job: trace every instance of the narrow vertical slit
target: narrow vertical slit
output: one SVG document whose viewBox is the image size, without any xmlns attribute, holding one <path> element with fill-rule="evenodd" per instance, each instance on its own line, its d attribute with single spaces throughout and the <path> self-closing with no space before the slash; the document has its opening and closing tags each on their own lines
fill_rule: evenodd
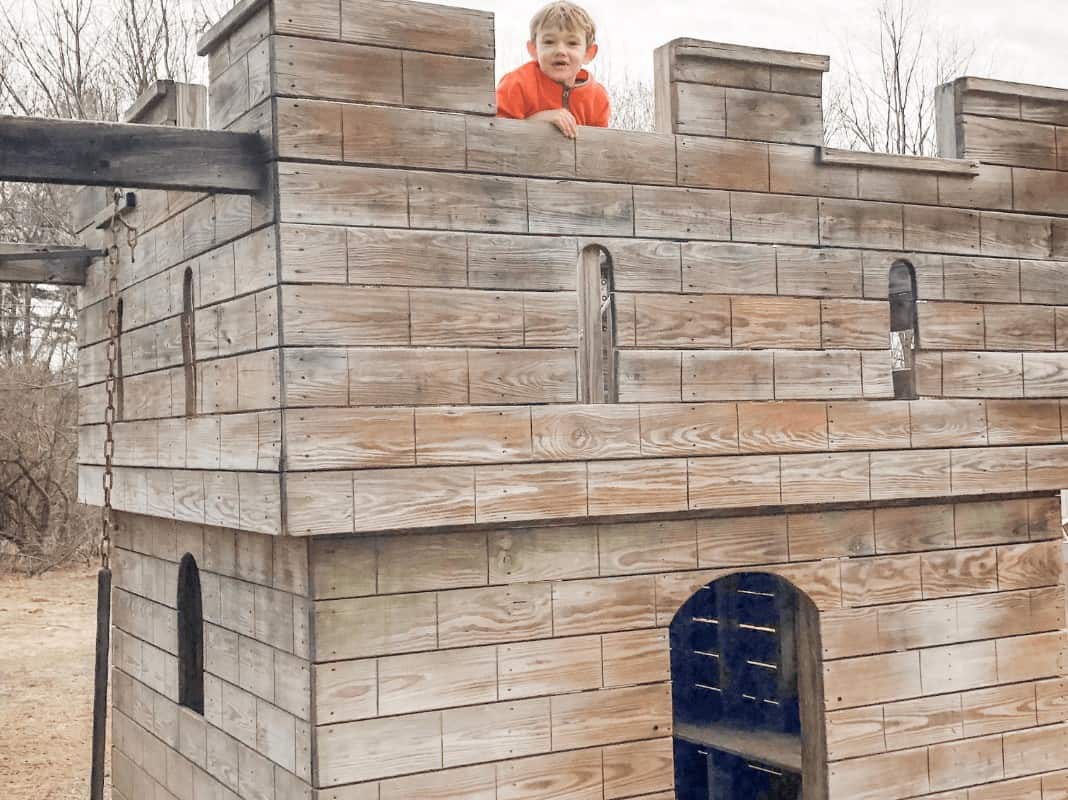
<svg viewBox="0 0 1068 800">
<path fill-rule="evenodd" d="M 183 283 L 183 308 L 181 318 L 181 330 L 184 380 L 185 386 L 185 417 L 195 416 L 197 405 L 196 366 L 196 341 L 193 282 L 192 269 L 187 267 L 184 274 Z"/>
<path fill-rule="evenodd" d="M 618 403 L 618 352 L 616 340 L 616 307 L 613 262 L 610 253 L 602 246 L 590 245 L 581 252 L 578 263 L 578 299 L 580 326 L 579 349 L 579 402 L 585 404 Z"/>
<path fill-rule="evenodd" d="M 890 341 L 890 351 L 894 398 L 908 400 L 918 398 L 915 369 L 915 357 L 919 342 L 916 273 L 912 263 L 902 258 L 894 261 L 889 271 Z"/>
</svg>

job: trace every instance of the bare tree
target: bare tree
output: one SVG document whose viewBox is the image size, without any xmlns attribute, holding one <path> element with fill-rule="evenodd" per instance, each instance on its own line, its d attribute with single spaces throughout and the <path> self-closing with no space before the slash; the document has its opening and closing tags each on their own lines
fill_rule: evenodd
<svg viewBox="0 0 1068 800">
<path fill-rule="evenodd" d="M 0 541 L 13 546 L 22 565 L 35 572 L 89 552 L 92 513 L 76 504 L 78 428 L 74 291 L 55 287 L 0 284 Z M 200 6 L 177 5 L 166 0 L 30 0 L 13 5 L 0 1 L 0 113 L 112 121 L 157 79 L 196 80 L 204 64 L 195 60 L 195 40 L 210 15 L 217 19 L 226 0 L 201 0 Z M 33 243 L 75 243 L 67 215 L 72 190 L 60 187 L 0 183 L 0 239 Z"/>
<path fill-rule="evenodd" d="M 874 43 L 866 49 L 847 46 L 845 70 L 831 73 L 831 83 L 827 104 L 826 125 L 828 142 L 840 146 L 877 152 L 933 156 L 936 150 L 934 97 L 936 86 L 963 74 L 976 56 L 977 48 L 936 24 L 918 0 L 881 0 L 874 13 L 876 28 Z"/>
</svg>

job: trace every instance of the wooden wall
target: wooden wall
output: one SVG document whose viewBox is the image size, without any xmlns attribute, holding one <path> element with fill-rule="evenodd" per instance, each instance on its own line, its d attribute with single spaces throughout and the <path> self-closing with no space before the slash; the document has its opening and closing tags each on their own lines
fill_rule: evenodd
<svg viewBox="0 0 1068 800">
<path fill-rule="evenodd" d="M 118 800 L 149 800 L 154 797 L 181 800 L 310 800 L 312 774 L 310 601 L 308 597 L 307 542 L 125 513 L 120 514 L 114 557 L 113 636 L 112 796 Z M 179 560 L 188 552 L 199 566 L 204 618 L 204 715 L 178 705 L 178 660 L 176 594 Z"/>
<path fill-rule="evenodd" d="M 1030 796 L 1011 793 L 1022 786 L 1061 785 L 1065 762 L 1064 603 L 1058 497 L 1008 502 L 978 502 L 718 519 L 426 534 L 314 538 L 309 542 L 314 619 L 316 766 L 322 800 L 365 798 L 508 799 L 673 797 L 670 672 L 667 628 L 680 605 L 715 578 L 744 569 L 780 573 L 804 591 L 820 608 L 830 797 L 839 800 L 936 796 L 942 799 Z"/>
</svg>

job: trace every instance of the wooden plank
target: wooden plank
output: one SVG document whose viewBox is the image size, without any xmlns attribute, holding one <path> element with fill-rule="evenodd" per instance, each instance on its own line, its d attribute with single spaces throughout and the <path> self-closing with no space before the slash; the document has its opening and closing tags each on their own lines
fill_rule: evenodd
<svg viewBox="0 0 1068 800">
<path fill-rule="evenodd" d="M 779 248 L 777 254 L 778 291 L 782 294 L 823 297 L 861 297 L 863 278 L 861 252 L 848 250 L 801 248 Z"/>
<path fill-rule="evenodd" d="M 1057 169 L 1057 154 L 1054 127 L 1030 122 L 964 115 L 960 120 L 965 158 L 983 162 L 1008 166 L 1032 167 L 1038 169 Z"/>
<path fill-rule="evenodd" d="M 794 197 L 778 195 L 731 192 L 732 239 L 736 241 L 781 244 L 817 245 L 820 241 L 819 203 L 816 198 Z"/>
<path fill-rule="evenodd" d="M 844 401 L 827 404 L 828 439 L 830 449 L 835 450 L 907 448 L 911 446 L 909 412 L 908 405 L 894 401 Z"/>
<path fill-rule="evenodd" d="M 803 298 L 771 297 L 732 297 L 730 303 L 730 327 L 731 343 L 734 347 L 750 349 L 777 348 L 820 349 L 820 306 L 818 300 Z"/>
<path fill-rule="evenodd" d="M 1025 353 L 1023 357 L 1024 397 L 1042 397 L 1063 396 L 1068 386 L 1068 354 L 1040 353 Z"/>
<path fill-rule="evenodd" d="M 886 348 L 889 337 L 890 319 L 888 304 L 880 301 L 848 300 L 822 300 L 821 305 L 821 346 L 828 349 L 845 348 L 882 350 Z"/>
<path fill-rule="evenodd" d="M 679 402 L 682 398 L 682 353 L 666 351 L 621 351 L 619 355 L 618 372 L 619 402 Z"/>
<path fill-rule="evenodd" d="M 552 461 L 634 457 L 641 455 L 638 408 L 634 406 L 593 405 L 580 407 L 552 406 L 536 407 L 531 410 L 531 427 L 535 457 Z"/>
<path fill-rule="evenodd" d="M 895 250 L 904 248 L 902 206 L 897 204 L 842 200 L 820 199 L 819 204 L 819 242 L 825 246 L 842 247 L 862 247 L 887 250 Z"/>
<path fill-rule="evenodd" d="M 377 783 L 371 783 L 345 789 L 344 800 L 404 800 L 415 797 L 425 800 L 458 800 L 463 797 L 472 800 L 496 800 L 496 770 L 492 763 L 390 779 Z"/>
<path fill-rule="evenodd" d="M 737 244 L 720 244 L 687 242 L 682 245 L 683 290 L 689 292 L 763 294 L 776 294 L 776 248 L 768 246 Z"/>
<path fill-rule="evenodd" d="M 675 404 L 643 404 L 640 408 L 640 422 L 641 454 L 647 456 L 667 456 L 708 455 L 738 452 L 738 420 L 736 410 L 732 404 L 709 403 L 685 406 Z"/>
<path fill-rule="evenodd" d="M 951 494 L 951 460 L 949 451 L 919 451 L 911 452 L 871 453 L 871 499 L 875 500 L 929 497 L 941 497 Z"/>
<path fill-rule="evenodd" d="M 865 707 L 838 711 L 827 714 L 827 735 L 828 757 L 833 760 L 885 752 L 886 747 L 882 706 Z"/>
<path fill-rule="evenodd" d="M 277 94 L 305 98 L 404 105 L 402 70 L 402 51 L 392 49 L 321 40 L 282 36 L 277 36 L 273 39 L 275 56 L 272 60 L 272 83 Z M 350 77 L 356 73 L 362 78 L 355 83 Z"/>
<path fill-rule="evenodd" d="M 818 147 L 817 152 L 819 161 L 825 164 L 892 170 L 901 170 L 911 172 L 928 172 L 940 174 L 975 175 L 979 172 L 978 160 L 973 158 L 963 159 L 953 159 L 865 152 L 824 147 Z"/>
<path fill-rule="evenodd" d="M 781 458 L 781 485 L 783 502 L 801 504 L 864 501 L 871 499 L 869 472 L 869 455 L 865 454 L 833 454 L 787 455 Z"/>
<path fill-rule="evenodd" d="M 764 143 L 730 139 L 712 139 L 694 136 L 681 136 L 677 138 L 678 158 L 678 183 L 685 186 L 712 189 L 725 189 L 749 191 L 769 191 L 768 145 Z"/>
<path fill-rule="evenodd" d="M 961 695 L 957 693 L 934 697 L 927 697 L 887 704 L 884 706 L 886 747 L 894 750 L 937 743 L 962 738 L 963 730 Z"/>
<path fill-rule="evenodd" d="M 586 516 L 587 510 L 586 465 L 554 464 L 546 465 L 483 467 L 476 470 L 477 500 L 477 517 L 480 522 L 504 522 L 528 519 L 532 520 Z"/>
<path fill-rule="evenodd" d="M 378 714 L 387 716 L 497 701 L 497 656 L 495 647 L 479 647 L 419 654 L 393 656 L 378 660 Z"/>
<path fill-rule="evenodd" d="M 522 294 L 474 290 L 446 289 L 439 290 L 424 289 L 411 291 L 411 336 L 413 344 L 420 345 L 490 347 L 521 346 L 524 342 L 524 300 Z M 402 322 L 407 322 L 407 313 L 393 313 Z"/>
<path fill-rule="evenodd" d="M 919 346 L 934 350 L 952 349 L 969 350 L 978 350 L 985 349 L 985 332 L 984 307 L 977 304 L 938 302 L 922 302 L 917 304 L 919 334 Z"/>
<path fill-rule="evenodd" d="M 1068 262 L 1060 261 L 1042 261 L 1022 260 L 1020 264 L 1021 282 L 1021 300 L 1026 303 L 1049 303 L 1060 305 L 1068 304 L 1068 292 L 1064 287 L 1065 276 L 1068 271 Z"/>
<path fill-rule="evenodd" d="M 92 185 L 252 194 L 261 191 L 265 180 L 265 154 L 260 138 L 253 134 L 188 129 L 165 126 L 0 116 L 0 180 L 76 185 Z M 167 153 L 172 167 L 164 172 L 159 169 L 159 153 Z"/>
<path fill-rule="evenodd" d="M 993 734 L 1037 725 L 1036 690 L 1034 685 L 1030 683 L 1021 684 L 969 691 L 962 694 L 964 733 L 968 737 Z"/>
<path fill-rule="evenodd" d="M 550 752 L 550 707 L 547 697 L 447 710 L 442 713 L 443 725 L 442 752 L 445 766 L 456 766 L 484 761 Z"/>
<path fill-rule="evenodd" d="M 330 238 L 331 283 L 336 269 L 343 275 L 346 260 L 348 280 L 354 284 L 378 284 L 408 286 L 461 287 L 467 285 L 467 237 L 461 233 L 349 228 L 347 232 L 347 246 L 342 239 L 340 255 L 334 248 L 334 238 Z M 311 250 L 301 263 L 307 263 L 318 275 L 318 267 L 312 266 L 324 255 L 318 250 Z M 282 226 L 284 243 L 286 230 L 292 226 Z"/>
<path fill-rule="evenodd" d="M 575 142 L 577 170 L 577 177 L 589 180 L 614 181 L 639 184 L 657 184 L 674 185 L 676 181 L 676 138 L 671 135 L 587 127 L 580 127 L 578 136 Z"/>
<path fill-rule="evenodd" d="M 493 15 L 487 12 L 458 8 L 450 8 L 428 3 L 388 1 L 384 3 L 361 0 L 343 0 L 341 8 L 341 39 L 345 41 L 489 59 L 494 58 Z"/>
<path fill-rule="evenodd" d="M 417 458 L 420 465 L 441 465 L 526 460 L 532 458 L 530 410 L 524 408 L 491 408 L 416 409 L 415 432 Z"/>
<path fill-rule="evenodd" d="M 602 688 L 602 651 L 601 636 L 590 636 L 498 645 L 498 685 L 501 699 L 514 699 Z"/>
<path fill-rule="evenodd" d="M 944 277 L 945 299 L 950 300 L 1015 303 L 1020 302 L 1021 296 L 1021 288 L 1019 262 L 1013 260 L 982 258 L 972 258 L 964 259 L 948 257 L 944 261 Z"/>
<path fill-rule="evenodd" d="M 748 402 L 737 405 L 739 450 L 743 453 L 764 453 L 827 450 L 827 422 L 826 409 L 824 403 L 809 403 L 785 401 L 770 402 Z"/>
<path fill-rule="evenodd" d="M 546 582 L 498 587 L 457 590 L 437 594 L 437 615 L 431 613 L 429 621 L 432 626 L 436 620 L 439 646 L 443 648 L 464 646 L 469 647 L 544 638 L 552 636 L 552 614 L 551 585 Z"/>
<path fill-rule="evenodd" d="M 636 343 L 638 347 L 651 348 L 729 347 L 731 343 L 731 303 L 728 298 L 704 295 L 672 295 L 640 294 L 635 296 L 636 322 Z"/>
<path fill-rule="evenodd" d="M 543 237 L 472 235 L 468 237 L 470 285 L 474 287 L 497 289 L 514 289 L 552 291 L 574 291 L 576 287 L 576 266 L 579 254 L 577 241 L 573 238 L 548 236 Z"/>
<path fill-rule="evenodd" d="M 558 582 L 553 584 L 552 592 L 553 633 L 557 636 L 574 636 L 653 627 L 655 623 L 655 590 L 652 576 L 600 578 L 594 580 Z"/>
<path fill-rule="evenodd" d="M 598 573 L 598 549 L 596 528 L 592 525 L 575 527 L 529 528 L 489 534 L 489 556 L 490 582 L 495 584 L 529 582 L 543 580 L 562 580 L 595 577 Z"/>
<path fill-rule="evenodd" d="M 775 353 L 774 366 L 774 389 L 776 399 L 846 399 L 863 397 L 860 354 L 855 351 L 781 351 Z"/>
<path fill-rule="evenodd" d="M 341 160 L 351 163 L 380 164 L 386 166 L 464 170 L 467 165 L 465 155 L 465 119 L 460 115 L 394 107 L 346 104 L 340 106 L 334 105 L 339 108 L 341 129 L 331 135 L 343 138 Z M 285 101 L 278 100 L 280 109 Z"/>
<path fill-rule="evenodd" d="M 873 516 L 872 511 L 846 511 L 803 514 L 792 514 L 788 516 L 788 539 L 791 560 L 818 560 L 824 558 L 872 555 L 875 551 Z"/>
<path fill-rule="evenodd" d="M 494 115 L 496 108 L 494 85 L 494 64 L 492 60 L 423 52 L 403 51 L 402 56 L 402 69 L 403 105 L 450 111 Z"/>
<path fill-rule="evenodd" d="M 946 397 L 969 397 L 1012 398 L 1024 396 L 1023 358 L 1018 354 L 1002 353 L 945 352 L 943 356 L 943 391 Z"/>
<path fill-rule="evenodd" d="M 484 118 L 471 116 L 466 118 L 466 167 L 469 171 L 499 174 L 531 175 L 545 177 L 573 178 L 576 174 L 576 146 L 574 141 L 560 135 L 559 131 L 549 123 L 533 124 L 529 121 L 500 118 Z M 459 169 L 464 169 L 465 165 L 461 164 Z"/>
<path fill-rule="evenodd" d="M 1 242 L 0 247 L 0 282 L 27 283 L 85 286 L 86 273 L 93 260 L 101 256 L 103 251 L 67 246 Z"/>
<path fill-rule="evenodd" d="M 315 604 L 316 642 L 316 658 L 322 660 L 337 660 L 361 658 L 378 655 L 390 655 L 432 649 L 438 646 L 436 605 L 434 594 L 414 594 L 385 597 L 322 601 Z"/>
<path fill-rule="evenodd" d="M 909 403 L 913 447 L 920 448 L 982 446 L 987 445 L 987 418 L 986 405 L 983 401 L 967 400 L 917 400 Z"/>
<path fill-rule="evenodd" d="M 822 103 L 820 98 L 729 88 L 725 90 L 726 114 L 725 136 L 733 138 L 794 144 L 821 145 L 823 140 L 823 122 Z"/>
<path fill-rule="evenodd" d="M 634 187 L 634 234 L 640 236 L 686 239 L 730 240 L 730 202 L 727 192 L 673 187 L 640 187 Z"/>
<path fill-rule="evenodd" d="M 408 191 L 402 180 L 393 171 L 336 165 L 283 163 L 279 165 L 279 198 L 282 222 L 347 225 L 368 225 L 408 227 Z"/>
<path fill-rule="evenodd" d="M 929 764 L 931 788 L 935 790 L 950 789 L 980 781 L 985 782 L 1001 779 L 1005 777 L 1001 736 L 993 736 L 958 743 L 954 742 L 932 746 L 929 750 Z"/>
<path fill-rule="evenodd" d="M 699 136 L 726 137 L 726 88 L 695 83 L 682 82 L 670 82 L 665 91 L 670 94 L 670 106 L 672 113 L 669 126 L 660 126 L 659 132 L 664 133 L 693 134 Z"/>
<path fill-rule="evenodd" d="M 610 689 L 551 697 L 552 736 L 553 746 L 562 749 L 618 743 L 659 737 L 672 732 L 670 684 L 655 684 L 650 686 Z"/>
<path fill-rule="evenodd" d="M 470 352 L 470 402 L 478 404 L 556 403 L 574 402 L 577 397 L 577 377 L 574 351 L 565 350 L 478 350 Z"/>
<path fill-rule="evenodd" d="M 532 180 L 527 182 L 526 189 L 530 212 L 530 232 L 558 234 L 624 236 L 634 235 L 634 200 L 632 190 L 628 187 L 612 184 L 559 181 L 554 182 Z"/>
<path fill-rule="evenodd" d="M 848 659 L 824 663 L 823 670 L 827 710 L 857 706 L 912 697 L 922 694 L 920 672 L 920 652 L 902 652 Z"/>
<path fill-rule="evenodd" d="M 984 255 L 1012 257 L 1047 258 L 1051 255 L 1052 221 L 1048 218 L 1033 217 L 1016 214 L 1002 214 L 984 211 L 981 215 L 981 250 Z"/>
<path fill-rule="evenodd" d="M 409 323 L 409 292 L 405 289 L 325 286 L 288 286 L 282 288 L 282 319 L 287 345 L 382 346 L 409 344 L 410 331 L 415 322 Z"/>
<path fill-rule="evenodd" d="M 729 457 L 691 459 L 689 466 L 690 509 L 695 509 L 774 505 L 781 503 L 779 475 L 779 458 L 775 456 Z"/>
<path fill-rule="evenodd" d="M 858 606 L 915 601 L 922 599 L 921 582 L 921 559 L 919 555 L 898 556 L 862 559 L 852 559 L 842 564 L 842 581 L 843 603 L 847 606 Z"/>
<path fill-rule="evenodd" d="M 314 667 L 316 688 L 315 697 L 317 719 L 323 724 L 328 724 L 365 719 L 377 716 L 377 662 L 373 659 L 358 661 L 349 661 L 318 665 Z"/>
<path fill-rule="evenodd" d="M 597 748 L 566 753 L 559 753 L 503 763 L 497 769 L 497 800 L 549 800 L 556 797 L 567 797 L 576 800 L 603 800 L 604 792 L 601 753 Z"/>
<path fill-rule="evenodd" d="M 854 800 L 874 800 L 886 796 L 887 792 L 901 796 L 913 796 L 927 794 L 930 790 L 926 748 L 868 756 L 831 764 L 828 775 L 830 790 L 834 796 L 850 797 Z M 960 800 L 960 798 L 949 798 L 946 800 Z"/>
<path fill-rule="evenodd" d="M 469 524 L 474 522 L 474 473 L 469 467 L 403 470 L 362 471 L 355 474 L 355 531 L 369 531 Z M 418 492 L 411 491 L 414 485 L 420 486 Z"/>
<path fill-rule="evenodd" d="M 987 421 L 989 441 L 991 445 L 1005 445 L 1038 444 L 1056 442 L 1060 437 L 1060 417 L 1059 402 L 1051 400 L 1028 401 L 1022 400 L 990 400 L 985 402 L 987 410 Z"/>
<path fill-rule="evenodd" d="M 409 214 L 412 227 L 424 228 L 524 233 L 528 231 L 527 194 L 526 181 L 521 179 L 478 175 L 466 175 L 442 173 L 409 173 L 407 177 L 409 201 Z"/>
<path fill-rule="evenodd" d="M 1068 214 L 1068 173 L 1046 170 L 1036 170 L 1014 167 L 1012 171 L 1013 179 L 1013 195 L 1014 209 L 1023 212 L 1046 213 L 1060 215 Z"/>
<path fill-rule="evenodd" d="M 415 445 L 412 409 L 305 409 L 291 411 L 286 414 L 286 441 L 291 470 L 323 469 L 346 469 L 368 467 L 415 466 Z"/>
<path fill-rule="evenodd" d="M 439 711 L 425 714 L 355 722 L 323 727 L 317 731 L 317 768 L 320 784 L 324 787 L 442 768 L 442 716 Z"/>
<path fill-rule="evenodd" d="M 699 520 L 698 525 L 698 556 L 700 568 L 785 562 L 788 558 L 787 516 L 768 516 Z"/>
<path fill-rule="evenodd" d="M 588 469 L 588 514 L 593 515 L 616 515 L 662 513 L 685 510 L 687 506 L 687 473 L 686 462 L 680 459 L 664 460 L 651 461 L 603 462 L 589 464 Z"/>
<path fill-rule="evenodd" d="M 922 556 L 922 580 L 924 599 L 932 599 L 960 595 L 998 591 L 996 551 L 990 547 L 974 550 L 962 550 L 939 553 L 929 553 Z"/>
<path fill-rule="evenodd" d="M 778 66 L 802 70 L 824 72 L 829 70 L 830 59 L 826 56 L 737 45 L 716 43 L 690 38 L 677 38 L 669 44 L 676 58 L 708 59 Z"/>
<path fill-rule="evenodd" d="M 903 213 L 904 235 L 904 249 L 963 254 L 979 253 L 981 248 L 979 216 L 977 212 L 960 209 L 935 208 L 905 205 Z"/>
<path fill-rule="evenodd" d="M 1049 586 L 1059 586 L 1063 580 L 1063 556 L 1060 542 L 1039 542 L 1025 545 L 1016 545 L 997 548 L 997 564 L 998 586 L 1001 591 Z"/>
<path fill-rule="evenodd" d="M 793 194 L 811 194 L 823 197 L 856 198 L 858 194 L 858 170 L 854 167 L 829 165 L 818 160 L 818 148 L 777 144 L 770 144 L 769 149 L 770 171 L 770 191 Z"/>
<path fill-rule="evenodd" d="M 468 352 L 461 350 L 431 349 L 389 350 L 354 349 L 348 352 L 348 370 L 349 400 L 354 405 L 376 405 L 393 404 L 416 405 L 467 404 L 468 400 Z"/>
<path fill-rule="evenodd" d="M 704 351 L 683 354 L 683 398 L 690 401 L 715 400 L 752 400 L 771 399 L 773 392 L 772 374 L 773 368 L 773 358 L 771 353 L 747 352 L 724 352 Z"/>
<path fill-rule="evenodd" d="M 604 800 L 616 800 L 620 798 L 642 796 L 652 792 L 674 793 L 674 783 L 672 741 L 669 737 L 654 740 L 617 745 L 603 748 Z M 658 795 L 646 800 L 664 800 Z"/>
</svg>

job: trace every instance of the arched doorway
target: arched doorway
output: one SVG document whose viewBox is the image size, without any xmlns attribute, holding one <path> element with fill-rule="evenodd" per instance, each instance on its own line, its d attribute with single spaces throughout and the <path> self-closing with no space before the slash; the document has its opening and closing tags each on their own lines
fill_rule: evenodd
<svg viewBox="0 0 1068 800">
<path fill-rule="evenodd" d="M 768 573 L 739 573 L 718 579 L 702 588 L 679 609 L 670 628 L 675 754 L 676 799 L 680 800 L 821 800 L 826 797 L 826 763 L 818 611 L 810 599 L 785 579 Z"/>
</svg>

